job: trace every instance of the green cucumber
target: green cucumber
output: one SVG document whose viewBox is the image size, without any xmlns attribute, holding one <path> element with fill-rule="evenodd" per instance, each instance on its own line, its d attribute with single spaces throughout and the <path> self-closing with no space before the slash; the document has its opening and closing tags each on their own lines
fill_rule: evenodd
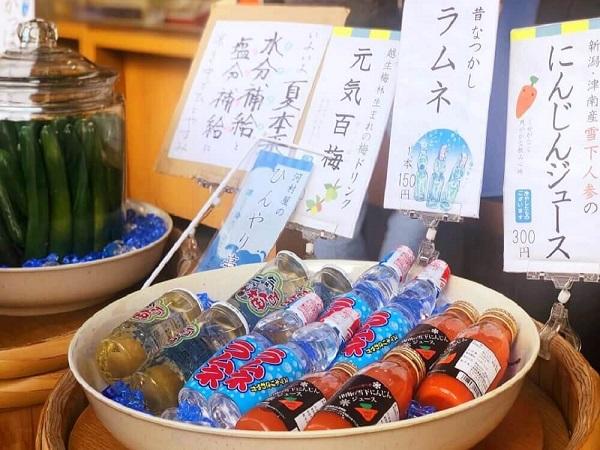
<svg viewBox="0 0 600 450">
<path fill-rule="evenodd" d="M 25 239 L 25 259 L 42 258 L 47 255 L 49 231 L 49 199 L 47 183 L 42 154 L 39 148 L 36 132 L 36 124 L 32 122 L 21 126 L 19 130 L 19 145 L 22 156 L 22 161 L 24 172 L 28 211 L 27 229 Z"/>
<path fill-rule="evenodd" d="M 24 247 L 24 232 L 15 209 L 13 206 L 9 196 L 8 190 L 3 179 L 0 177 L 0 214 L 2 217 L 6 226 L 7 231 L 14 244 L 20 247 Z"/>
<path fill-rule="evenodd" d="M 71 203 L 67 173 L 66 167 L 62 151 L 60 147 L 57 130 L 55 124 L 50 124 L 43 126 L 40 134 L 47 178 L 49 187 L 50 213 L 49 251 L 58 255 L 63 256 L 71 252 L 72 246 L 72 226 Z"/>
<path fill-rule="evenodd" d="M 4 182 L 9 194 L 10 199 L 22 217 L 27 217 L 27 199 L 25 189 L 25 183 L 20 163 L 18 159 L 14 154 L 7 150 L 0 148 L 0 179 Z"/>
<path fill-rule="evenodd" d="M 2 218 L 0 218 L 0 264 L 9 266 L 10 267 L 18 266 L 20 262 L 17 252 L 11 240 L 3 222 Z"/>
<path fill-rule="evenodd" d="M 73 252 L 78 255 L 82 256 L 92 251 L 94 243 L 94 231 L 93 202 L 86 162 L 85 153 L 81 152 L 78 164 L 78 172 L 76 176 L 76 185 L 73 192 Z"/>
</svg>

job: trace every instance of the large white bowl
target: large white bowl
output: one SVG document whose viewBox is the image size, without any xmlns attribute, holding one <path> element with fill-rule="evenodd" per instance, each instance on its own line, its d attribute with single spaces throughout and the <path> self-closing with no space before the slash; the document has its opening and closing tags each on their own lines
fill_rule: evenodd
<svg viewBox="0 0 600 450">
<path fill-rule="evenodd" d="M 128 201 L 126 207 L 141 213 L 152 213 L 162 218 L 167 226 L 167 231 L 160 239 L 145 247 L 117 256 L 90 262 L 39 268 L 0 268 L 0 315 L 23 316 L 53 314 L 83 309 L 89 306 L 108 300 L 141 280 L 153 270 L 161 256 L 168 237 L 172 230 L 173 222 L 169 215 L 155 206 L 141 202 Z"/>
<path fill-rule="evenodd" d="M 69 363 L 74 376 L 83 387 L 86 395 L 97 416 L 114 437 L 130 449 L 151 450 L 180 449 L 265 450 L 361 449 L 467 449 L 480 441 L 500 423 L 519 394 L 526 374 L 533 365 L 539 350 L 538 333 L 532 320 L 519 306 L 504 296 L 479 284 L 453 276 L 447 288 L 447 296 L 452 300 L 469 300 L 481 311 L 491 307 L 502 307 L 512 313 L 518 322 L 519 333 L 513 347 L 512 359 L 519 361 L 514 367 L 516 373 L 500 387 L 480 398 L 457 407 L 424 417 L 387 424 L 347 430 L 308 432 L 265 432 L 212 429 L 164 420 L 131 410 L 102 396 L 99 391 L 106 386 L 100 376 L 94 360 L 97 343 L 116 326 L 162 293 L 174 287 L 183 287 L 196 291 L 207 291 L 213 299 L 225 299 L 257 271 L 258 264 L 201 273 L 169 281 L 132 294 L 108 306 L 96 314 L 83 325 L 72 341 L 69 351 Z M 309 268 L 314 271 L 324 264 L 332 262 L 355 276 L 373 263 L 341 261 L 307 261 Z"/>
</svg>

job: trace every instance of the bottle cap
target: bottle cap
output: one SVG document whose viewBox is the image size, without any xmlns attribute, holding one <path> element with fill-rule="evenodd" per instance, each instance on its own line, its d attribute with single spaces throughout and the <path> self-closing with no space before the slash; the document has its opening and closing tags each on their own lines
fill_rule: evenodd
<svg viewBox="0 0 600 450">
<path fill-rule="evenodd" d="M 420 279 L 425 279 L 431 281 L 440 291 L 444 289 L 450 277 L 451 273 L 449 265 L 443 260 L 437 259 L 427 265 L 423 271 L 415 278 Z"/>
<path fill-rule="evenodd" d="M 357 367 L 352 364 L 344 362 L 340 363 L 336 363 L 332 369 L 337 369 L 342 371 L 351 377 L 355 375 L 358 371 Z"/>
<path fill-rule="evenodd" d="M 471 323 L 475 323 L 479 318 L 479 313 L 477 309 L 470 303 L 465 301 L 459 301 L 454 302 L 449 305 L 447 311 L 455 310 L 463 313 L 470 319 Z"/>
<path fill-rule="evenodd" d="M 354 334 L 358 329 L 360 325 L 360 316 L 357 311 L 348 307 L 342 309 L 334 312 L 321 320 L 324 323 L 335 329 L 343 340 L 346 343 Z"/>
<path fill-rule="evenodd" d="M 480 317 L 479 322 L 480 322 L 487 318 L 492 318 L 500 321 L 507 327 L 511 334 L 511 343 L 513 342 L 517 334 L 518 330 L 517 324 L 515 319 L 509 312 L 504 309 L 500 308 L 492 308 L 485 311 Z"/>
<path fill-rule="evenodd" d="M 417 375 L 417 383 L 418 385 L 425 376 L 426 372 L 426 367 L 423 358 L 413 349 L 407 345 L 402 344 L 397 346 L 391 350 L 384 356 L 383 360 L 386 360 L 392 357 L 397 356 L 401 357 L 412 365 Z"/>
<path fill-rule="evenodd" d="M 404 281 L 415 259 L 414 253 L 408 246 L 400 246 L 393 252 L 384 257 L 381 263 L 393 269 L 397 273 L 400 280 Z"/>
</svg>

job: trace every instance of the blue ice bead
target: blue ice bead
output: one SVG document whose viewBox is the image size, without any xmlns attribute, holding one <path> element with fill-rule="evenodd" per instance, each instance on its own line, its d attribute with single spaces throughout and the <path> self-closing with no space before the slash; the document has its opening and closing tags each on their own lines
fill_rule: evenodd
<svg viewBox="0 0 600 450">
<path fill-rule="evenodd" d="M 28 260 L 23 263 L 23 267 L 30 268 L 34 268 L 41 267 L 43 263 L 44 262 L 40 259 L 33 258 Z"/>
<path fill-rule="evenodd" d="M 126 221 L 128 222 L 132 222 L 136 216 L 137 215 L 134 209 L 128 209 L 126 212 Z"/>
<path fill-rule="evenodd" d="M 411 399 L 407 412 L 407 419 L 413 418 L 420 417 L 436 412 L 436 408 L 431 406 L 424 406 L 420 405 L 417 401 Z"/>
<path fill-rule="evenodd" d="M 104 248 L 101 255 L 105 258 L 115 256 L 126 253 L 128 250 L 128 246 L 122 241 L 119 240 L 108 243 Z"/>
<path fill-rule="evenodd" d="M 72 264 L 78 261 L 78 257 L 76 255 L 72 254 L 68 254 L 63 257 L 61 261 L 63 265 L 64 264 Z"/>
<path fill-rule="evenodd" d="M 202 309 L 202 310 L 206 310 L 212 307 L 213 304 L 215 303 L 209 296 L 206 292 L 201 292 L 196 294 L 197 299 Z"/>
<path fill-rule="evenodd" d="M 49 262 L 58 262 L 59 260 L 59 256 L 55 253 L 51 253 L 46 257 L 46 261 Z"/>
</svg>

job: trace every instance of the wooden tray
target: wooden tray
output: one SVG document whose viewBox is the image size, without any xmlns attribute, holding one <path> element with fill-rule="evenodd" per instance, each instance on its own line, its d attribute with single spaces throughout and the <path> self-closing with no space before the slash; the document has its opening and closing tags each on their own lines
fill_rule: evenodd
<svg viewBox="0 0 600 450">
<path fill-rule="evenodd" d="M 550 361 L 538 360 L 531 372 L 521 394 L 509 414 L 499 427 L 477 446 L 476 450 L 525 450 L 548 449 L 552 450 L 577 449 L 591 450 L 600 448 L 600 378 L 583 357 L 578 353 L 562 338 L 556 338 L 551 345 L 552 357 Z M 56 450 L 60 449 L 81 450 L 113 449 L 120 450 L 125 448 L 113 438 L 98 420 L 88 405 L 82 390 L 71 375 L 66 373 L 48 399 L 42 412 L 36 442 L 36 450 Z"/>
</svg>

